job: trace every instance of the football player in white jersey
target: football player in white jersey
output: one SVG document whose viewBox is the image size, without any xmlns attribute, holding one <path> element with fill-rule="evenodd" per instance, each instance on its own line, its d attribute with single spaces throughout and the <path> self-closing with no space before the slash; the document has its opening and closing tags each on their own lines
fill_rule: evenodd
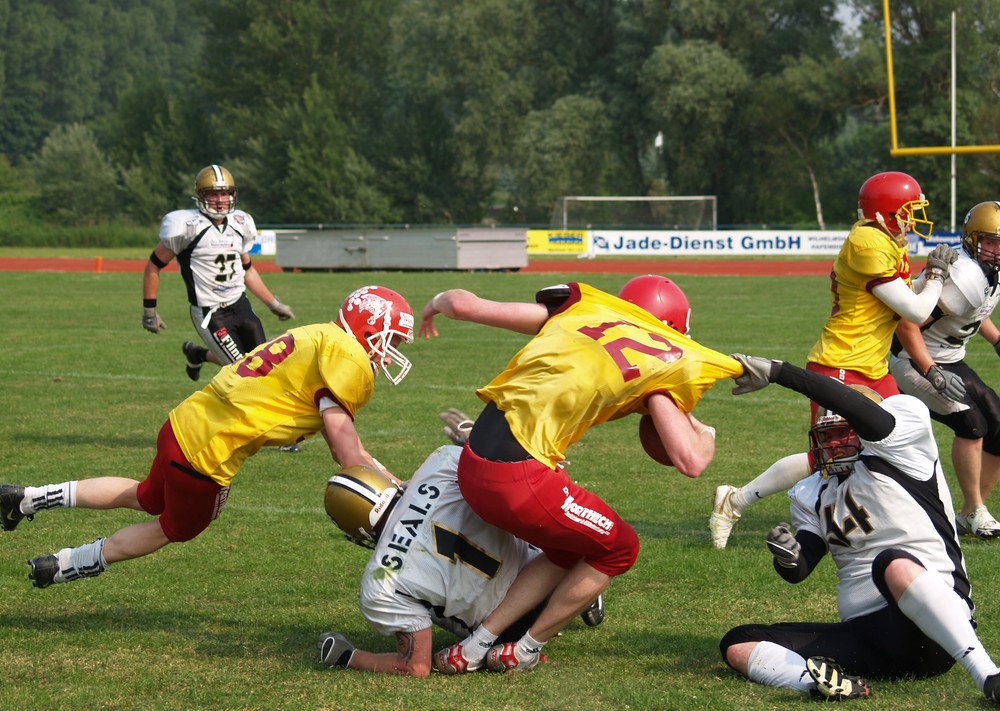
<svg viewBox="0 0 1000 711">
<path fill-rule="evenodd" d="M 1000 397 L 965 361 L 967 344 L 977 332 L 1000 353 L 1000 331 L 990 318 L 1000 298 L 1000 202 L 988 201 L 973 206 L 964 219 L 961 256 L 952 266 L 951 275 L 930 318 L 920 325 L 903 320 L 898 324 L 890 361 L 890 369 L 901 391 L 919 397 L 930 410 L 932 417 L 948 426 L 955 434 L 951 451 L 952 463 L 963 494 L 963 505 L 956 515 L 959 532 L 987 539 L 1000 537 L 1000 526 L 984 504 L 1000 478 Z M 950 379 L 956 387 L 939 389 L 935 379 Z"/>
<path fill-rule="evenodd" d="M 220 165 L 210 165 L 200 170 L 195 179 L 195 201 L 198 208 L 172 211 L 164 217 L 160 228 L 159 241 L 145 266 L 143 284 L 143 328 L 155 334 L 167 327 L 156 310 L 161 270 L 176 257 L 187 291 L 192 321 L 206 348 L 187 340 L 181 348 L 187 360 L 186 373 L 193 380 L 199 380 L 202 364 L 206 361 L 219 365 L 232 363 L 266 340 L 264 329 L 245 294 L 247 288 L 282 321 L 294 318 L 293 310 L 274 296 L 252 264 L 249 253 L 257 233 L 255 222 L 248 213 L 236 209 L 237 187 L 231 172 Z"/>
<path fill-rule="evenodd" d="M 320 660 L 328 666 L 423 677 L 432 671 L 432 625 L 437 625 L 464 639 L 498 605 L 521 568 L 541 551 L 480 519 L 462 498 L 457 479 L 458 459 L 473 422 L 455 409 L 440 415 L 446 424 L 445 432 L 457 446 L 442 446 L 427 458 L 403 488 L 381 473 L 363 466 L 340 470 L 328 483 L 324 506 L 333 521 L 354 542 L 375 549 L 362 575 L 360 602 L 361 613 L 378 633 L 396 636 L 396 651 L 379 653 L 357 649 L 343 633 L 325 632 L 319 640 Z M 595 626 L 604 620 L 602 598 L 582 614 L 585 624 Z M 504 635 L 514 641 L 520 637 L 537 614 L 538 608 Z"/>
<path fill-rule="evenodd" d="M 897 679 L 939 676 L 959 661 L 989 701 L 1000 702 L 1000 671 L 977 637 L 970 586 L 952 514 L 952 500 L 940 464 L 928 410 L 917 398 L 902 393 L 883 399 L 862 385 L 849 386 L 784 362 L 737 355 L 745 369 L 733 392 L 740 395 L 776 383 L 804 394 L 826 409 L 810 430 L 811 454 L 820 469 L 790 490 L 792 525 L 780 523 L 766 536 L 776 572 L 785 580 L 796 584 L 806 578 L 829 552 L 838 574 L 838 609 L 841 622 L 790 622 L 743 625 L 728 631 L 719 644 L 726 664 L 756 683 L 801 691 L 826 699 L 837 700 L 870 696 L 868 678 Z"/>
</svg>

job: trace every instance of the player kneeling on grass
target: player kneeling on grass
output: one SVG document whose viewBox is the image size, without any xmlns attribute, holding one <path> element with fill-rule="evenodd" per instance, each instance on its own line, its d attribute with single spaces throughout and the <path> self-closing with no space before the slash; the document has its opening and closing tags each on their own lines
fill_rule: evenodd
<svg viewBox="0 0 1000 711">
<path fill-rule="evenodd" d="M 810 430 L 811 455 L 820 469 L 789 491 L 795 534 L 787 523 L 778 524 L 766 536 L 778 575 L 793 584 L 805 579 L 828 551 L 837 567 L 840 623 L 798 622 L 742 625 L 728 631 L 719 644 L 723 659 L 734 669 L 756 683 L 806 692 L 822 699 L 840 700 L 871 696 L 868 679 L 928 678 L 942 674 L 959 661 L 989 701 L 1000 702 L 1000 671 L 976 636 L 969 582 L 954 523 L 951 496 L 940 465 L 928 410 L 918 399 L 904 394 L 884 399 L 863 386 L 845 386 L 836 380 L 783 362 L 736 355 L 745 367 L 733 392 L 742 395 L 773 382 L 802 393 L 828 411 Z"/>
<path fill-rule="evenodd" d="M 157 453 L 145 481 L 119 477 L 101 477 L 41 486 L 0 485 L 0 522 L 4 531 L 12 531 L 25 516 L 30 519 L 40 510 L 61 507 L 100 509 L 128 508 L 144 512 L 157 518 L 123 528 L 107 538 L 31 559 L 29 578 L 38 588 L 101 574 L 112 563 L 148 555 L 172 542 L 188 541 L 201 533 L 222 511 L 231 483 L 246 459 L 266 445 L 289 445 L 322 431 L 334 459 L 344 466 L 377 466 L 362 444 L 353 423 L 357 413 L 374 393 L 375 377 L 380 369 L 393 384 L 398 384 L 409 370 L 410 362 L 396 350 L 399 344 L 413 340 L 413 314 L 407 302 L 397 292 L 375 285 L 353 291 L 342 304 L 337 321 L 300 327 L 254 349 L 240 360 L 221 369 L 208 386 L 190 396 L 171 411 L 157 438 Z"/>
<path fill-rule="evenodd" d="M 378 471 L 365 467 L 347 467 L 332 477 L 326 487 L 325 504 L 328 515 L 350 540 L 374 549 L 362 576 L 360 602 L 362 614 L 379 633 L 396 636 L 396 652 L 379 653 L 356 649 L 348 637 L 338 632 L 324 632 L 319 641 L 320 661 L 332 667 L 427 677 L 432 668 L 432 625 L 438 625 L 461 638 L 469 635 L 503 597 L 521 568 L 541 552 L 479 518 L 463 499 L 457 483 L 457 460 L 473 421 L 455 409 L 441 414 L 446 433 L 457 446 L 443 446 L 430 455 L 403 488 Z M 603 603 L 600 598 L 583 615 L 584 622 L 593 627 L 603 620 Z M 537 610 L 506 632 L 512 642 L 520 637 L 537 614 Z"/>
</svg>

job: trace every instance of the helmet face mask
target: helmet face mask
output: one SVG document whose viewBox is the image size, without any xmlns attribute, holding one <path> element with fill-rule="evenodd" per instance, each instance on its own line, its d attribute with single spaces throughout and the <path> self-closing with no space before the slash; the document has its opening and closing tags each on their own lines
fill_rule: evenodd
<svg viewBox="0 0 1000 711">
<path fill-rule="evenodd" d="M 677 284 L 665 277 L 657 275 L 642 275 L 629 280 L 618 293 L 618 297 L 645 310 L 671 328 L 685 335 L 689 334 L 690 328 L 691 308 L 687 297 Z"/>
<path fill-rule="evenodd" d="M 907 174 L 899 172 L 883 172 L 870 177 L 862 186 L 859 192 L 858 207 L 858 218 L 878 223 L 900 247 L 907 244 L 907 234 L 911 232 L 926 238 L 930 236 L 934 224 L 927 219 L 925 207 L 930 206 L 916 180 Z"/>
<path fill-rule="evenodd" d="M 1000 270 L 1000 202 L 988 201 L 976 205 L 968 212 L 963 223 L 962 240 L 962 245 L 967 254 L 985 268 L 995 271 Z"/>
<path fill-rule="evenodd" d="M 404 298 L 393 290 L 378 286 L 365 286 L 351 293 L 342 304 L 338 317 L 338 323 L 359 342 L 367 354 L 376 373 L 380 370 L 393 385 L 398 385 L 411 369 L 411 362 L 399 352 L 397 346 L 403 343 L 412 343 L 414 322 L 412 310 Z"/>
<path fill-rule="evenodd" d="M 386 520 L 401 495 L 402 491 L 387 475 L 369 467 L 357 465 L 343 469 L 329 479 L 324 498 L 325 509 L 332 522 L 340 528 L 351 541 L 365 547 L 374 548 Z"/>
<path fill-rule="evenodd" d="M 213 164 L 202 169 L 197 175 L 195 181 L 195 195 L 193 199 L 196 203 L 200 211 L 210 218 L 220 220 L 225 218 L 235 210 L 237 198 L 237 189 L 235 181 L 230 171 L 219 165 Z"/>
<path fill-rule="evenodd" d="M 843 476 L 850 473 L 859 457 L 861 448 L 860 439 L 848 422 L 841 417 L 829 412 L 819 416 L 809 432 L 810 456 L 825 478 L 832 476 Z"/>
</svg>

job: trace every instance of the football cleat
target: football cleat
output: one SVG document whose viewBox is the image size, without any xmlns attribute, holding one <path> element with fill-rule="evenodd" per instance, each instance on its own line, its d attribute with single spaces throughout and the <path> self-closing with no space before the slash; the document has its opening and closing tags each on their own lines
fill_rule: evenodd
<svg viewBox="0 0 1000 711">
<path fill-rule="evenodd" d="M 193 381 L 199 380 L 202 366 L 206 359 L 207 349 L 199 346 L 191 341 L 185 341 L 181 347 L 186 359 L 186 375 Z"/>
<path fill-rule="evenodd" d="M 449 675 L 462 674 L 475 671 L 482 667 L 482 661 L 472 662 L 465 657 L 462 643 L 458 643 L 438 651 L 433 658 L 433 669 L 443 674 Z"/>
<path fill-rule="evenodd" d="M 820 700 L 835 701 L 870 697 L 872 693 L 868 682 L 860 677 L 845 674 L 840 666 L 831 659 L 823 657 L 810 657 L 806 663 L 807 670 L 815 683 L 814 696 Z"/>
<path fill-rule="evenodd" d="M 987 700 L 996 703 L 1000 703 L 1000 673 L 996 673 L 987 677 L 984 683 L 983 692 Z"/>
<path fill-rule="evenodd" d="M 973 535 L 982 539 L 991 539 L 1000 537 L 1000 525 L 989 512 L 985 505 L 980 505 L 969 515 L 956 514 L 957 529 L 960 534 Z"/>
<path fill-rule="evenodd" d="M 34 587 L 41 588 L 45 588 L 51 585 L 55 582 L 55 577 L 59 570 L 59 564 L 57 556 L 53 553 L 48 555 L 40 556 L 27 561 L 31 567 L 28 577 L 32 582 Z"/>
<path fill-rule="evenodd" d="M 735 486 L 723 485 L 716 488 L 713 501 L 713 509 L 709 522 L 712 544 L 716 549 L 725 549 L 733 527 L 741 516 L 741 512 L 732 505 L 731 500 L 732 495 L 738 490 Z"/>
<path fill-rule="evenodd" d="M 486 657 L 486 666 L 489 671 L 511 673 L 529 671 L 539 664 L 543 659 L 539 651 L 532 652 L 526 656 L 519 653 L 516 642 L 508 642 L 492 646 Z"/>
<path fill-rule="evenodd" d="M 600 625 L 604 620 L 605 616 L 603 594 L 597 598 L 593 604 L 581 613 L 581 617 L 584 623 L 590 627 L 595 627 Z"/>
<path fill-rule="evenodd" d="M 5 531 L 13 531 L 24 517 L 31 521 L 34 515 L 21 513 L 20 504 L 24 496 L 25 487 L 5 484 L 0 486 L 0 526 Z"/>
</svg>

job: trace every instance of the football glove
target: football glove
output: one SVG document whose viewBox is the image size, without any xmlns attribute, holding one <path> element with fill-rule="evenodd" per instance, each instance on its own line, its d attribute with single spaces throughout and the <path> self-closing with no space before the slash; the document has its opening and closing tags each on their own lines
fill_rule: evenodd
<svg viewBox="0 0 1000 711">
<path fill-rule="evenodd" d="M 142 324 L 144 329 L 152 333 L 157 334 L 162 330 L 166 330 L 166 324 L 158 314 L 155 307 L 147 307 L 143 309 Z"/>
<path fill-rule="evenodd" d="M 766 539 L 767 546 L 778 564 L 786 568 L 797 568 L 801 546 L 792 534 L 788 523 L 780 523 L 768 532 Z"/>
<path fill-rule="evenodd" d="M 958 256 L 958 252 L 951 246 L 944 244 L 940 244 L 932 250 L 928 256 L 925 270 L 927 279 L 938 279 L 942 280 L 946 279 L 949 273 L 951 264 L 955 262 Z"/>
<path fill-rule="evenodd" d="M 445 435 L 456 445 L 463 446 L 468 439 L 468 437 L 474 423 L 469 417 L 460 411 L 454 408 L 450 408 L 445 412 L 439 413 L 439 417 L 445 425 L 443 430 Z"/>
<path fill-rule="evenodd" d="M 770 382 L 769 378 L 772 364 L 770 359 L 748 356 L 741 354 L 734 354 L 730 356 L 740 362 L 743 366 L 743 374 L 735 378 L 736 385 L 731 392 L 735 395 L 739 395 L 755 391 L 766 387 Z"/>
<path fill-rule="evenodd" d="M 292 319 L 295 317 L 294 313 L 288 305 L 282 303 L 275 297 L 268 305 L 268 307 L 274 315 L 278 317 L 279 321 L 284 321 Z"/>
<path fill-rule="evenodd" d="M 320 652 L 320 661 L 330 667 L 348 667 L 355 650 L 353 643 L 343 634 L 334 632 L 327 632 L 321 635 L 318 645 Z"/>
<path fill-rule="evenodd" d="M 940 395 L 951 401 L 958 402 L 964 398 L 966 392 L 966 388 L 964 382 L 961 377 L 954 373 L 940 368 L 936 363 L 928 369 L 924 376 L 931 384 Z"/>
</svg>

